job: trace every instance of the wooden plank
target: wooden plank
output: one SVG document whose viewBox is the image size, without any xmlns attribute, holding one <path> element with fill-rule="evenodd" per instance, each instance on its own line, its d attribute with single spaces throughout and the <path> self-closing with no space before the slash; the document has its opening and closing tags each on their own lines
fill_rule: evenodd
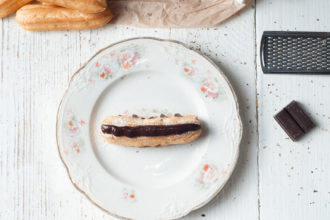
<svg viewBox="0 0 330 220">
<path fill-rule="evenodd" d="M 263 31 L 267 30 L 314 31 L 329 31 L 329 15 L 328 11 L 330 4 L 328 0 L 311 1 L 307 0 L 294 0 L 290 1 L 282 0 L 263 0 L 257 2 L 256 19 L 258 63 L 259 145 L 260 201 L 260 219 L 274 220 L 280 219 L 284 220 L 299 219 L 316 219 L 325 220 L 330 218 L 330 190 L 329 186 L 330 178 L 329 168 L 330 164 L 330 132 L 330 101 L 329 97 L 330 89 L 330 78 L 326 76 L 314 75 L 264 75 L 260 69 L 259 52 L 260 39 Z M 300 141 L 293 143 L 274 120 L 272 116 L 293 99 L 301 102 L 317 124 L 317 128 Z"/>
</svg>

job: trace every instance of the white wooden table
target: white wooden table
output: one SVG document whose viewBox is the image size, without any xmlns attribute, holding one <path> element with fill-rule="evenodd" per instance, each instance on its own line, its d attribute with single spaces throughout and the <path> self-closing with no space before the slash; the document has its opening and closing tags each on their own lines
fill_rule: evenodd
<svg viewBox="0 0 330 220">
<path fill-rule="evenodd" d="M 234 220 L 280 220 L 307 219 L 330 220 L 330 76 L 290 75 L 263 75 L 259 63 L 259 43 L 263 31 L 268 30 L 330 31 L 330 0 L 257 0 L 238 15 L 216 28 L 191 29 L 142 29 L 119 26 L 107 26 L 97 30 L 49 32 L 27 32 L 18 27 L 13 16 L 0 20 L 0 167 L 0 220 L 77 219 L 115 219 L 93 205 L 73 187 L 61 162 L 57 150 L 55 136 L 55 127 L 57 107 L 73 73 L 98 50 L 114 42 L 133 37 L 148 36 L 181 41 L 210 57 L 222 68 L 232 83 L 238 95 L 244 126 L 244 133 L 239 162 L 233 176 L 219 195 L 206 206 L 188 215 L 185 219 Z M 296 144 L 289 140 L 272 118 L 274 114 L 293 99 L 300 101 L 311 114 L 318 127 Z"/>
</svg>

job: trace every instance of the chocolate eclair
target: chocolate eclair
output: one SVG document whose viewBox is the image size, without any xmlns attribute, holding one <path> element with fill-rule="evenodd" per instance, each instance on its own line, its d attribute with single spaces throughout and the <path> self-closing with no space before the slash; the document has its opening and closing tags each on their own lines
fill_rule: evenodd
<svg viewBox="0 0 330 220">
<path fill-rule="evenodd" d="M 198 138 L 202 132 L 200 122 L 196 116 L 190 115 L 181 116 L 180 114 L 165 116 L 163 114 L 157 117 L 138 117 L 137 115 L 127 116 L 110 116 L 101 122 L 100 135 L 109 143 L 125 146 L 142 147 L 157 147 L 169 145 L 188 143 Z"/>
</svg>

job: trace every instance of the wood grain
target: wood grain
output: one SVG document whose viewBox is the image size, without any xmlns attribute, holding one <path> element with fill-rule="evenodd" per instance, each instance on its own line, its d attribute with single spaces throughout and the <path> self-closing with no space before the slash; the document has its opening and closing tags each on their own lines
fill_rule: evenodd
<svg viewBox="0 0 330 220">
<path fill-rule="evenodd" d="M 325 220 L 330 219 L 330 190 L 329 186 L 330 178 L 330 132 L 330 101 L 329 97 L 330 91 L 330 80 L 329 76 L 313 75 L 264 75 L 260 69 L 259 54 L 258 55 L 258 70 L 259 152 L 260 192 L 260 219 L 274 220 L 281 219 L 316 219 Z M 307 0 L 279 0 L 275 1 L 269 0 L 258 0 L 257 4 L 256 17 L 256 27 L 258 48 L 262 32 L 266 30 L 315 31 L 329 31 L 329 15 L 328 11 L 330 4 L 328 0 L 311 1 Z M 301 102 L 306 111 L 310 113 L 318 127 L 304 137 L 301 141 L 293 143 L 275 121 L 271 117 L 293 99 Z"/>
<path fill-rule="evenodd" d="M 263 75 L 260 68 L 258 48 L 262 30 L 327 30 L 329 18 L 327 10 L 330 4 L 327 0 L 312 1 L 306 0 L 257 0 L 257 6 L 251 5 L 233 18 L 216 28 L 186 29 L 143 29 L 121 26 L 107 26 L 99 29 L 79 31 L 27 32 L 19 28 L 12 16 L 0 20 L 0 162 L 0 219 L 36 220 L 41 219 L 115 219 L 93 205 L 73 187 L 59 158 L 56 145 L 55 134 L 56 113 L 58 105 L 71 77 L 77 69 L 99 50 L 110 44 L 127 38 L 147 36 L 180 41 L 208 56 L 221 67 L 232 83 L 237 93 L 244 125 L 244 132 L 239 162 L 233 176 L 219 195 L 206 206 L 188 215 L 185 219 L 193 220 L 197 219 L 272 220 L 313 219 L 326 220 L 330 218 L 329 168 L 330 164 L 330 121 L 329 76 L 309 76 Z M 319 126 L 298 143 L 292 143 L 271 117 L 293 99 L 300 101 Z"/>
</svg>

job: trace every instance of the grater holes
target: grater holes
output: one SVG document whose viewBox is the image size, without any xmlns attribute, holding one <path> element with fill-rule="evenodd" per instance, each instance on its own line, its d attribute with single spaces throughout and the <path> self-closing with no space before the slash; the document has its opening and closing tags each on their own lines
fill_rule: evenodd
<svg viewBox="0 0 330 220">
<path fill-rule="evenodd" d="M 311 71 L 316 70 L 320 71 L 325 70 L 330 70 L 330 37 L 318 37 L 316 38 L 308 36 L 307 37 L 301 36 L 290 36 L 286 37 L 278 36 L 272 36 L 270 37 L 266 37 L 265 42 L 264 55 L 264 64 L 266 69 L 276 70 L 280 71 L 293 70 L 299 70 L 303 71 L 306 70 Z"/>
</svg>

